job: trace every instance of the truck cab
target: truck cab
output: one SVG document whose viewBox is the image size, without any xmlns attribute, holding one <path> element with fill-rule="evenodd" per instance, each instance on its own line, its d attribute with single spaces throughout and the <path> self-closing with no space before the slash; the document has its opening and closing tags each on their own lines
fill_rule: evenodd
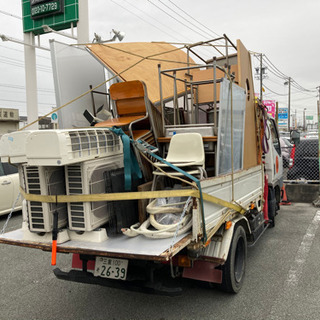
<svg viewBox="0 0 320 320">
<path fill-rule="evenodd" d="M 267 123 L 267 129 L 266 133 L 267 145 L 268 152 L 265 152 L 265 166 L 266 176 L 268 183 L 268 208 L 270 223 L 273 227 L 275 223 L 275 217 L 276 213 L 279 209 L 279 205 L 281 201 L 281 192 L 283 185 L 283 161 L 282 156 L 278 129 L 275 121 L 272 117 L 268 116 Z"/>
</svg>

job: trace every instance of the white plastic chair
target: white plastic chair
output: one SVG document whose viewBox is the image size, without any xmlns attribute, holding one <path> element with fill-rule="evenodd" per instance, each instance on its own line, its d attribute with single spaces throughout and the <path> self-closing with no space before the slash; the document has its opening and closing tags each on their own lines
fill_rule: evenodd
<svg viewBox="0 0 320 320">
<path fill-rule="evenodd" d="M 180 168 L 190 174 L 198 174 L 202 175 L 204 171 L 205 165 L 205 156 L 202 136 L 198 133 L 182 133 L 173 135 L 170 141 L 167 157 L 164 159 L 169 162 L 175 166 Z M 170 175 L 181 176 L 182 174 L 172 169 L 167 165 L 160 162 L 156 162 L 157 166 L 161 167 L 165 171 L 170 170 Z M 165 175 L 160 171 L 154 171 L 153 174 L 156 175 Z"/>
</svg>

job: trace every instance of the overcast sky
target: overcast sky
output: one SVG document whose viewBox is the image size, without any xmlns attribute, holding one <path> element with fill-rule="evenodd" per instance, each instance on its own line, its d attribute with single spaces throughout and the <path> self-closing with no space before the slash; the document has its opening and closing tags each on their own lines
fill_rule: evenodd
<svg viewBox="0 0 320 320">
<path fill-rule="evenodd" d="M 288 102 L 288 86 L 284 84 L 286 77 L 291 77 L 295 82 L 292 88 L 291 105 L 292 114 L 297 112 L 297 117 L 301 119 L 304 107 L 307 115 L 316 115 L 317 88 L 320 84 L 320 66 L 318 57 L 320 44 L 320 0 L 293 1 L 289 0 L 231 0 L 225 1 L 204 0 L 89 0 L 89 11 L 90 41 L 96 32 L 105 39 L 110 39 L 112 28 L 127 33 L 123 41 L 131 42 L 138 41 L 165 41 L 196 42 L 214 38 L 225 33 L 234 43 L 239 38 L 250 51 L 264 54 L 268 77 L 264 81 L 265 89 L 264 98 L 278 100 L 281 107 L 286 107 Z M 19 107 L 21 115 L 26 115 L 24 62 L 23 45 L 0 41 L 0 107 Z M 37 50 L 39 114 L 43 115 L 55 107 L 54 92 L 49 51 Z M 0 0 L 0 34 L 22 40 L 21 0 Z M 48 39 L 53 38 L 67 43 L 68 39 L 51 34 L 41 37 L 41 44 L 48 47 Z M 253 67 L 258 65 L 258 60 L 252 56 Z M 254 91 L 260 92 L 257 84 Z"/>
</svg>

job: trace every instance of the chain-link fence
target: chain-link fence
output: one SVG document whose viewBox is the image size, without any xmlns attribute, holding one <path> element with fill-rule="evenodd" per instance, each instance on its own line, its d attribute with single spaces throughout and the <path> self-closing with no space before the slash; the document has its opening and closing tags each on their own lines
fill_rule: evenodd
<svg viewBox="0 0 320 320">
<path fill-rule="evenodd" d="M 317 138 L 302 138 L 298 144 L 294 145 L 286 138 L 280 138 L 283 161 L 284 173 L 284 180 L 287 181 L 294 182 L 292 181 L 300 182 L 319 183 L 319 160 L 318 151 L 319 147 Z"/>
</svg>

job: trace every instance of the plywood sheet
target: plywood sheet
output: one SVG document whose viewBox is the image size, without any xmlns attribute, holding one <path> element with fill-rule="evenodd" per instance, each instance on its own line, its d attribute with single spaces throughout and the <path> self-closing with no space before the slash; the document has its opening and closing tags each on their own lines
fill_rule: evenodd
<svg viewBox="0 0 320 320">
<path fill-rule="evenodd" d="M 212 84 L 206 84 L 204 85 L 199 85 L 198 88 L 198 101 L 200 104 L 209 103 L 214 101 L 214 85 Z M 213 73 L 213 69 L 211 68 L 212 69 L 198 70 L 193 72 L 193 81 L 213 80 L 214 76 Z M 231 65 L 230 71 L 231 73 L 235 72 L 235 82 L 238 82 L 238 66 L 236 65 Z M 218 69 L 216 69 L 216 79 L 220 79 L 224 77 L 225 73 L 222 71 Z M 218 102 L 220 99 L 220 83 L 216 83 L 216 98 Z"/>
<path fill-rule="evenodd" d="M 87 45 L 88 50 L 112 72 L 118 75 L 123 81 L 136 80 L 141 80 L 145 82 L 147 86 L 148 95 L 151 102 L 156 103 L 160 100 L 159 78 L 158 71 L 158 64 L 161 64 L 161 70 L 186 67 L 187 65 L 187 54 L 183 51 L 167 43 L 142 43 L 137 43 L 96 44 Z M 173 79 L 162 76 L 163 99 L 165 99 L 173 96 Z M 184 92 L 184 83 L 178 82 L 177 92 Z M 185 78 L 184 72 L 178 72 L 177 77 Z M 191 63 L 194 64 L 191 58 Z"/>
<path fill-rule="evenodd" d="M 256 122 L 255 115 L 254 92 L 252 73 L 251 61 L 250 54 L 240 40 L 237 40 L 238 58 L 239 85 L 245 89 L 247 93 L 246 105 L 245 126 L 245 136 L 243 168 L 247 169 L 257 165 L 258 164 L 257 149 Z"/>
</svg>

